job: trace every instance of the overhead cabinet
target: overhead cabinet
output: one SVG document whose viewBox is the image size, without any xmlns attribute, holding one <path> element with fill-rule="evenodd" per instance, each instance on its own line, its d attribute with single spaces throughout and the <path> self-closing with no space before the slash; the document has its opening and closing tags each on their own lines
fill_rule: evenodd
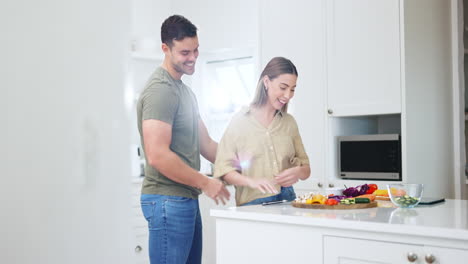
<svg viewBox="0 0 468 264">
<path fill-rule="evenodd" d="M 328 113 L 334 116 L 346 116 L 399 113 L 401 112 L 401 78 L 400 69 L 401 57 L 400 0 L 332 0 L 326 1 L 327 17 L 327 39 L 328 101 Z"/>
</svg>

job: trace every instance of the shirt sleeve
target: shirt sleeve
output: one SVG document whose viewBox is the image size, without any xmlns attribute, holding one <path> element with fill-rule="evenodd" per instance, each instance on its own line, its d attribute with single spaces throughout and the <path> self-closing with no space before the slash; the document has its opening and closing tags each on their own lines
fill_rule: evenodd
<svg viewBox="0 0 468 264">
<path fill-rule="evenodd" d="M 295 156 L 291 162 L 293 164 L 296 166 L 307 165 L 309 165 L 309 159 L 306 153 L 299 131 L 297 124 L 294 118 L 292 118 L 293 144 L 294 144 L 295 152 Z"/>
<path fill-rule="evenodd" d="M 228 173 L 232 171 L 240 171 L 240 165 L 238 164 L 237 149 L 235 142 L 236 141 L 232 127 L 232 120 L 225 132 L 218 145 L 217 152 L 214 169 L 213 177 L 218 178 L 222 177 Z"/>
<path fill-rule="evenodd" d="M 172 125 L 175 115 L 176 115 L 179 103 L 179 98 L 173 88 L 175 88 L 166 83 L 157 83 L 148 88 L 144 97 L 143 96 L 142 115 L 142 120 L 152 119 L 159 120 Z"/>
</svg>

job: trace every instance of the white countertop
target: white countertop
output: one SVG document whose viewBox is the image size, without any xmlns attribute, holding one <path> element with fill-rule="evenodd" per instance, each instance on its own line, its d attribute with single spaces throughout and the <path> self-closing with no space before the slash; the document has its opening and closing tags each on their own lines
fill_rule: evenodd
<svg viewBox="0 0 468 264">
<path fill-rule="evenodd" d="M 357 230 L 372 231 L 397 234 L 410 234 L 453 239 L 468 241 L 468 200 L 453 200 L 447 199 L 446 202 L 434 205 L 421 205 L 411 209 L 405 209 L 389 207 L 381 207 L 365 209 L 341 210 L 327 210 L 295 208 L 288 203 L 264 206 L 260 205 L 251 206 L 211 209 L 211 216 L 218 218 L 223 218 L 291 224 L 336 228 L 343 228 Z"/>
</svg>

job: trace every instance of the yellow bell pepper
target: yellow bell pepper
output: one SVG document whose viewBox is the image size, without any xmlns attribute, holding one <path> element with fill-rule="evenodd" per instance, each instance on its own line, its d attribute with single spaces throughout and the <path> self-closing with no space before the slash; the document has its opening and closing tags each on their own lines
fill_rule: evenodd
<svg viewBox="0 0 468 264">
<path fill-rule="evenodd" d="M 388 198 L 389 194 L 388 196 L 388 191 L 383 189 L 377 189 L 379 190 L 375 190 L 373 194 L 377 196 L 387 196 Z"/>
<path fill-rule="evenodd" d="M 327 199 L 327 197 L 323 195 L 319 194 L 316 194 L 312 196 L 312 204 L 324 204 Z"/>
</svg>

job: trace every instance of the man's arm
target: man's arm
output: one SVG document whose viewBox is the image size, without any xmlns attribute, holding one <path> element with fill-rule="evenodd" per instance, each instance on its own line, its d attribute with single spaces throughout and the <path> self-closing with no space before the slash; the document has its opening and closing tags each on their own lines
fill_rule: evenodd
<svg viewBox="0 0 468 264">
<path fill-rule="evenodd" d="M 155 168 L 167 177 L 174 181 L 201 189 L 207 195 L 218 203 L 219 198 L 224 204 L 229 198 L 229 193 L 223 184 L 219 180 L 210 178 L 198 172 L 187 165 L 173 152 L 170 149 L 170 145 L 172 138 L 172 126 L 169 124 L 158 120 L 151 119 L 143 121 L 142 126 L 145 152 L 149 165 Z"/>
<path fill-rule="evenodd" d="M 204 123 L 200 117 L 199 122 L 199 131 L 200 149 L 201 155 L 206 159 L 212 163 L 216 162 L 215 161 L 217 149 L 218 144 L 210 137 L 207 129 Z"/>
</svg>

